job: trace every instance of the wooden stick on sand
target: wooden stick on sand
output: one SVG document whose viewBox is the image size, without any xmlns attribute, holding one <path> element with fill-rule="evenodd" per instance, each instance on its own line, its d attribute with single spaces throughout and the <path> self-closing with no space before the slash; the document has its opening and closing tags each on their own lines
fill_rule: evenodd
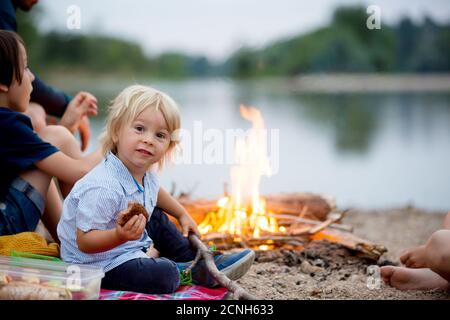
<svg viewBox="0 0 450 320">
<path fill-rule="evenodd" d="M 230 279 L 224 274 L 218 270 L 214 262 L 213 255 L 212 253 L 200 239 L 195 235 L 191 233 L 189 236 L 189 240 L 198 251 L 200 251 L 202 257 L 205 261 L 206 267 L 210 272 L 213 277 L 217 280 L 219 284 L 225 287 L 234 294 L 234 297 L 240 300 L 258 300 L 259 298 L 250 294 L 235 282 Z"/>
</svg>

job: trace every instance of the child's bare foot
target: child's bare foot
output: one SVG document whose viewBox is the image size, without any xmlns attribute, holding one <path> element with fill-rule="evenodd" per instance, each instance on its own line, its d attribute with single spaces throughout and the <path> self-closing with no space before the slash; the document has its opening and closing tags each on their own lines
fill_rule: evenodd
<svg viewBox="0 0 450 320">
<path fill-rule="evenodd" d="M 407 250 L 400 258 L 400 260 L 406 267 L 411 268 L 425 268 L 429 266 L 427 266 L 426 257 L 426 250 L 425 245 L 423 245 Z"/>
<path fill-rule="evenodd" d="M 414 269 L 402 267 L 388 266 L 383 266 L 380 270 L 383 281 L 387 284 L 400 290 L 420 290 L 443 289 L 447 289 L 450 287 L 447 281 L 436 273 L 429 269 L 424 268 L 422 269 Z"/>
</svg>

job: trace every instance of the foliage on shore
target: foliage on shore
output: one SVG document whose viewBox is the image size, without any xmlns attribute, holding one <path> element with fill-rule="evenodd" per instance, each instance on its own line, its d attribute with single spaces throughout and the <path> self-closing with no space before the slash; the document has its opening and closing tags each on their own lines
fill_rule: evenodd
<svg viewBox="0 0 450 320">
<path fill-rule="evenodd" d="M 72 33 L 51 32 L 43 34 L 38 31 L 35 20 L 44 13 L 28 14 L 19 13 L 19 32 L 25 40 L 29 48 L 31 66 L 39 72 L 61 69 L 83 71 L 94 73 L 111 71 L 157 77 L 174 78 L 214 76 L 228 76 L 241 78 L 275 76 L 293 76 L 306 73 L 327 72 L 419 72 L 450 72 L 450 24 L 441 25 L 426 17 L 419 25 L 406 16 L 393 27 L 383 24 L 380 29 L 369 30 L 366 26 L 368 15 L 363 6 L 338 7 L 334 12 L 332 21 L 328 25 L 306 34 L 301 34 L 288 39 L 279 40 L 262 48 L 241 47 L 222 63 L 213 64 L 205 56 L 192 56 L 179 52 L 169 52 L 156 56 L 147 56 L 139 45 L 131 41 L 98 34 L 87 35 Z"/>
</svg>

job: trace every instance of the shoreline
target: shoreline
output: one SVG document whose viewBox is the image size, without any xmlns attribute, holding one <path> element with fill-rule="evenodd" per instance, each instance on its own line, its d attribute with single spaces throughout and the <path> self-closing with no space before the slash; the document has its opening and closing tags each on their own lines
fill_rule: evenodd
<svg viewBox="0 0 450 320">
<path fill-rule="evenodd" d="M 450 93 L 450 74 L 359 74 L 337 73 L 335 74 L 316 74 L 304 75 L 293 78 L 289 83 L 290 90 L 300 93 L 397 93 L 403 92 L 420 93 Z"/>
<path fill-rule="evenodd" d="M 420 93 L 450 93 L 450 73 L 409 74 L 395 73 L 322 73 L 308 74 L 289 77 L 266 77 L 242 79 L 222 76 L 171 78 L 160 78 L 147 75 L 128 73 L 95 73 L 78 70 L 71 71 L 73 75 L 70 81 L 66 77 L 68 70 L 53 70 L 45 72 L 43 76 L 48 80 L 55 83 L 59 83 L 60 87 L 66 89 L 74 85 L 79 86 L 84 86 L 94 83 L 104 82 L 104 88 L 119 83 L 126 83 L 130 81 L 174 82 L 178 83 L 192 81 L 218 81 L 255 84 L 260 88 L 274 89 L 299 93 L 331 94 L 336 93 Z"/>
</svg>

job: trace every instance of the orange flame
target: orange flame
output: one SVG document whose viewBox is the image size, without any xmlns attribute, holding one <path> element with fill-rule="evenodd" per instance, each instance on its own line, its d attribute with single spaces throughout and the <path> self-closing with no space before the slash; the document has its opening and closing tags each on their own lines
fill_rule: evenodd
<svg viewBox="0 0 450 320">
<path fill-rule="evenodd" d="M 264 121 L 260 111 L 253 107 L 247 107 L 241 104 L 240 112 L 243 117 L 252 123 L 252 128 L 247 137 L 243 138 L 237 139 L 235 147 L 235 154 L 237 165 L 231 168 L 231 178 L 232 190 L 231 197 L 223 197 L 217 203 L 218 207 L 218 211 L 208 213 L 204 220 L 198 225 L 199 229 L 202 234 L 215 231 L 233 235 L 237 240 L 241 237 L 251 237 L 256 238 L 260 237 L 263 232 L 275 232 L 280 231 L 275 218 L 269 216 L 272 212 L 266 213 L 266 205 L 265 200 L 260 197 L 259 190 L 259 186 L 262 175 L 271 176 L 271 171 L 267 154 L 266 134 Z"/>
</svg>

